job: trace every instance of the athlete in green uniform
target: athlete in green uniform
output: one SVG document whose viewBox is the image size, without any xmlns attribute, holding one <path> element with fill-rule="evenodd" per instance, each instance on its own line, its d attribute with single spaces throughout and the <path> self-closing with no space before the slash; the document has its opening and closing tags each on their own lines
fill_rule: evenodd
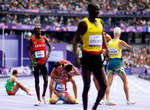
<svg viewBox="0 0 150 110">
<path fill-rule="evenodd" d="M 9 79 L 7 79 L 5 89 L 6 87 L 6 93 L 7 91 L 8 95 L 15 95 L 19 88 L 20 88 L 24 91 L 29 95 L 32 95 L 29 89 L 25 87 L 22 83 L 17 80 L 18 73 L 17 70 L 13 70 L 12 77 L 11 75 Z"/>
<path fill-rule="evenodd" d="M 109 53 L 110 61 L 109 59 L 108 70 L 108 83 L 106 91 L 106 105 L 114 105 L 113 103 L 109 101 L 109 96 L 110 88 L 113 80 L 113 76 L 116 72 L 122 80 L 124 85 L 124 91 L 126 96 L 127 104 L 133 104 L 136 102 L 131 102 L 129 98 L 128 82 L 127 79 L 126 74 L 122 65 L 121 59 L 122 53 L 122 47 L 130 48 L 132 47 L 125 42 L 121 40 L 120 41 L 121 29 L 118 27 L 117 26 L 114 30 L 114 38 L 108 42 Z"/>
</svg>

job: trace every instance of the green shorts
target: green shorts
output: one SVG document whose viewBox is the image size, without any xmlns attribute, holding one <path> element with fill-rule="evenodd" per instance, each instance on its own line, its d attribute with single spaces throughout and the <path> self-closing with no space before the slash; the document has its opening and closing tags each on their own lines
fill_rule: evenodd
<svg viewBox="0 0 150 110">
<path fill-rule="evenodd" d="M 114 75 L 116 73 L 120 76 L 125 74 L 124 68 L 121 66 L 119 67 L 118 67 L 114 69 L 111 70 L 111 69 L 108 70 L 108 74 Z"/>
<path fill-rule="evenodd" d="M 114 75 L 116 72 L 119 76 L 125 74 L 124 68 L 122 66 L 121 59 L 119 58 L 112 58 L 114 59 L 110 59 L 108 66 L 108 74 Z"/>
</svg>

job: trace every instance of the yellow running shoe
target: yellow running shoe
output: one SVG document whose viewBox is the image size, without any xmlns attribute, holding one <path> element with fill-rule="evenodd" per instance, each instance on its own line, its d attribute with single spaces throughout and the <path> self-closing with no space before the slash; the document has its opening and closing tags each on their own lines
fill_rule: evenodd
<svg viewBox="0 0 150 110">
<path fill-rule="evenodd" d="M 77 105 L 78 103 L 79 105 L 79 103 L 78 99 L 75 99 Z"/>
<path fill-rule="evenodd" d="M 49 98 L 48 100 L 48 104 L 50 104 L 52 98 Z"/>
</svg>

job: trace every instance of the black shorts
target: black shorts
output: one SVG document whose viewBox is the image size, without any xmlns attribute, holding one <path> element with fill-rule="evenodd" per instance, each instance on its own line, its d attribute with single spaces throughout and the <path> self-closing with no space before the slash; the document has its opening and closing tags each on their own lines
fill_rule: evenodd
<svg viewBox="0 0 150 110">
<path fill-rule="evenodd" d="M 82 56 L 81 61 L 82 67 L 87 69 L 91 71 L 98 69 L 103 67 L 103 62 L 102 61 L 101 54 L 97 55 L 90 54 L 83 52 L 82 51 Z"/>
<path fill-rule="evenodd" d="M 39 63 L 37 66 L 33 67 L 34 71 L 33 69 L 33 74 L 35 75 L 39 75 L 40 71 L 43 75 L 47 74 L 48 74 L 48 73 L 47 69 L 46 64 L 40 65 Z"/>
</svg>

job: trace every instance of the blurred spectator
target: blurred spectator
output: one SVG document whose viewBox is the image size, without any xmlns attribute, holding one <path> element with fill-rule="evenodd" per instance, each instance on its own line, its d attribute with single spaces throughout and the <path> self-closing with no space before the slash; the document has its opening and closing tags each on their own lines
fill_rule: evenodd
<svg viewBox="0 0 150 110">
<path fill-rule="evenodd" d="M 150 67 L 150 52 L 149 54 L 150 50 L 150 47 L 148 46 L 144 47 L 146 48 L 136 48 L 136 47 L 129 51 L 125 51 L 124 55 L 123 56 L 124 64 L 127 68 L 132 67 L 147 67 L 145 68 Z"/>
<path fill-rule="evenodd" d="M 90 2 L 91 2 L 91 0 L 10 0 L 1 0 L 0 3 L 0 7 L 3 8 L 13 8 L 18 9 L 16 8 L 27 9 L 37 9 L 46 10 L 50 9 L 63 10 L 69 10 L 82 11 L 86 11 L 87 3 Z M 103 11 L 111 11 L 115 12 L 120 11 L 130 11 L 128 12 L 135 11 L 149 11 L 150 7 L 150 1 L 148 0 L 92 0 L 92 2 L 94 2 L 100 4 L 102 12 Z"/>
<path fill-rule="evenodd" d="M 0 16 L 0 22 L 4 23 L 19 24 L 38 24 L 56 26 L 76 26 L 79 22 L 79 21 L 83 19 L 83 17 L 75 16 L 57 16 L 41 15 L 30 15 L 26 14 L 22 15 L 18 14 L 0 14 L 1 18 Z M 118 17 L 117 18 L 105 17 L 103 18 L 102 18 L 105 23 L 104 25 L 107 26 L 119 26 L 123 27 L 130 26 L 146 26 L 146 25 L 150 26 L 150 22 L 149 18 L 144 18 L 140 19 L 134 18 L 135 19 Z"/>
</svg>

